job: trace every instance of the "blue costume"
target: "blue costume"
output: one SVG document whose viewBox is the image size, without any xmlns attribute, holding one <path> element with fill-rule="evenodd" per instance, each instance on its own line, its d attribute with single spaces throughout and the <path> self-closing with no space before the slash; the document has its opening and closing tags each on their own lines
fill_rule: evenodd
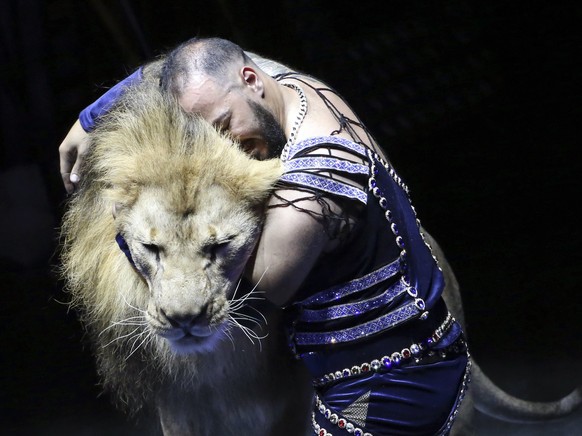
<svg viewBox="0 0 582 436">
<path fill-rule="evenodd" d="M 316 87 L 301 74 L 289 73 L 277 76 L 278 80 L 293 79 L 315 91 L 338 121 L 338 129 L 329 135 L 300 141 L 289 148 L 281 182 L 324 199 L 329 198 L 351 211 L 355 224 L 337 250 L 321 257 L 297 293 L 294 301 L 288 308 L 290 345 L 297 357 L 305 362 L 313 378 L 316 396 L 312 420 L 315 433 L 319 435 L 431 435 L 448 433 L 469 381 L 470 360 L 461 328 L 448 311 L 441 297 L 444 286 L 443 275 L 424 238 L 406 186 L 389 163 L 375 151 L 375 142 L 360 121 L 350 119 L 340 112 L 326 96 L 334 90 L 324 87 Z M 331 149 L 341 150 L 343 158 L 333 157 Z M 354 127 L 362 128 L 366 137 L 360 137 Z M 348 133 L 352 140 L 337 136 L 341 132 Z"/>
<path fill-rule="evenodd" d="M 314 433 L 318 435 L 447 435 L 469 380 L 470 360 L 461 328 L 448 311 L 441 296 L 444 286 L 443 274 L 424 239 L 406 186 L 391 166 L 375 149 L 374 141 L 359 121 L 347 118 L 336 109 L 326 96 L 332 89 L 315 87 L 301 74 L 289 73 L 277 76 L 278 80 L 293 79 L 313 88 L 338 120 L 338 130 L 326 136 L 304 140 L 292 145 L 284 164 L 283 185 L 304 191 L 322 201 L 328 198 L 338 203 L 357 218 L 337 250 L 322 256 L 285 310 L 288 316 L 289 343 L 295 355 L 304 361 L 312 376 L 316 395 L 312 421 Z M 139 69 L 82 112 L 80 118 L 84 130 L 90 130 L 98 116 L 108 109 L 125 87 L 142 76 Z M 344 158 L 333 157 L 329 149 L 342 150 Z M 362 139 L 356 133 L 354 126 L 364 129 L 366 137 Z M 353 140 L 335 136 L 341 132 L 348 132 Z"/>
<path fill-rule="evenodd" d="M 301 141 L 291 148 L 282 181 L 291 185 L 360 203 L 365 207 L 355 228 L 341 253 L 322 258 L 299 291 L 299 300 L 286 309 L 290 312 L 290 342 L 295 354 L 305 362 L 313 378 L 317 397 L 312 420 L 317 435 L 421 435 L 444 434 L 448 432 L 467 385 L 470 365 L 461 328 L 448 312 L 440 296 L 444 286 L 443 276 L 421 234 L 414 210 L 410 204 L 406 187 L 389 164 L 367 147 L 338 137 L 328 136 Z M 308 153 L 320 147 L 341 149 L 365 160 L 364 164 Z M 367 180 L 365 187 L 321 176 L 323 172 Z"/>
</svg>

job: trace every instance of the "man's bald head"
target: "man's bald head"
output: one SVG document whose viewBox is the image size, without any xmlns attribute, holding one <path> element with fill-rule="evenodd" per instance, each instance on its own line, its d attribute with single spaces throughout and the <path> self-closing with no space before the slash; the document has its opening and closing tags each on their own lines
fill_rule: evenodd
<svg viewBox="0 0 582 436">
<path fill-rule="evenodd" d="M 192 38 L 172 50 L 167 56 L 164 62 L 160 83 L 163 90 L 179 97 L 187 86 L 194 75 L 205 75 L 228 87 L 233 86 L 233 81 L 238 68 L 252 62 L 241 47 L 230 41 L 219 38 Z"/>
<path fill-rule="evenodd" d="M 199 115 L 219 129 L 229 131 L 245 151 L 259 159 L 271 158 L 279 156 L 286 140 L 282 116 L 285 112 L 283 107 L 276 111 L 271 107 L 273 103 L 281 105 L 282 99 L 277 83 L 269 76 L 261 72 L 259 68 L 238 45 L 220 38 L 193 38 L 170 52 L 164 62 L 160 79 L 162 90 L 174 96 L 179 104 L 186 112 Z M 270 86 L 272 99 L 266 99 L 266 86 Z"/>
</svg>

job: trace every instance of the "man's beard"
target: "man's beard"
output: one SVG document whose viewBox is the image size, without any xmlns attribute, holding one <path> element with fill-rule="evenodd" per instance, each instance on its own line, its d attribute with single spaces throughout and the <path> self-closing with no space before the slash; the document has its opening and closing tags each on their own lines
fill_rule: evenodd
<svg viewBox="0 0 582 436">
<path fill-rule="evenodd" d="M 284 131 L 271 112 L 259 104 L 249 99 L 249 104 L 256 117 L 262 132 L 265 141 L 267 145 L 267 159 L 275 158 L 279 158 L 287 141 Z"/>
</svg>

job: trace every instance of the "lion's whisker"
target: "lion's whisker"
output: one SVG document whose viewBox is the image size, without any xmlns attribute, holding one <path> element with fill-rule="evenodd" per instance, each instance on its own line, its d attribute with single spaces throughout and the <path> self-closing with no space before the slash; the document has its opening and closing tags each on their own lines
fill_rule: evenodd
<svg viewBox="0 0 582 436">
<path fill-rule="evenodd" d="M 242 281 L 242 277 L 238 282 L 236 286 L 231 299 L 234 300 L 236 296 L 236 292 L 237 293 L 239 288 Z"/>
<path fill-rule="evenodd" d="M 150 340 L 150 338 L 151 334 L 149 330 L 145 330 L 140 333 L 140 334 L 136 335 L 131 347 L 130 354 L 124 359 L 127 360 L 146 343 L 146 341 Z M 145 336 L 137 346 L 136 345 L 137 341 L 141 338 L 140 337 L 145 334 Z"/>
<path fill-rule="evenodd" d="M 257 334 L 254 330 L 240 323 L 238 320 L 231 316 L 228 321 L 233 325 L 239 328 L 251 342 L 254 346 L 255 343 L 253 339 L 257 340 L 259 344 L 259 347 L 262 351 L 262 345 L 261 340 L 266 338 L 269 334 L 261 335 Z"/>
<path fill-rule="evenodd" d="M 123 295 L 123 299 L 125 304 L 132 309 L 140 313 L 146 313 L 146 310 L 141 309 L 135 306 L 134 306 L 128 302 L 125 296 L 126 295 Z"/>
<path fill-rule="evenodd" d="M 258 309 L 247 304 L 249 301 L 258 300 L 264 300 L 264 297 L 258 297 L 257 294 L 264 294 L 264 291 L 258 291 L 258 286 L 264 277 L 268 269 L 265 270 L 253 288 L 247 293 L 238 298 L 234 298 L 238 290 L 238 286 L 230 302 L 229 313 L 229 323 L 234 326 L 238 327 L 253 344 L 255 343 L 253 339 L 256 339 L 259 343 L 260 348 L 262 349 L 261 340 L 267 337 L 268 333 L 263 336 L 261 336 L 251 328 L 240 323 L 239 321 L 244 321 L 251 322 L 260 327 L 264 324 L 260 323 L 260 319 L 247 314 L 240 313 L 239 310 L 244 307 L 248 307 L 254 310 L 262 319 L 265 325 L 267 324 L 267 319 Z"/>
<path fill-rule="evenodd" d="M 235 298 L 237 292 L 239 288 L 241 281 L 240 279 L 235 289 L 235 291 L 231 299 L 231 303 L 233 302 L 242 304 L 243 303 L 253 294 L 263 294 L 266 292 L 257 290 L 258 286 L 263 279 L 268 270 L 268 267 L 267 267 L 257 282 L 250 291 L 239 298 Z"/>
<path fill-rule="evenodd" d="M 108 330 L 114 327 L 119 326 L 142 326 L 146 325 L 146 318 L 142 315 L 138 315 L 134 316 L 121 320 L 117 321 L 111 321 L 111 325 L 103 329 L 99 334 L 99 337 Z M 142 322 L 137 322 L 140 321 Z"/>
<path fill-rule="evenodd" d="M 260 297 L 253 295 L 251 297 L 250 292 L 249 294 L 245 294 L 245 296 L 237 299 L 234 299 L 230 300 L 231 302 L 239 304 L 239 303 L 243 303 L 249 299 L 254 300 L 265 300 L 265 297 Z M 258 291 L 253 294 L 264 293 L 263 291 L 262 291 Z"/>
<path fill-rule="evenodd" d="M 230 300 L 231 306 L 233 302 L 235 307 L 239 307 L 243 305 L 246 301 L 251 300 L 260 300 L 264 301 L 266 299 L 263 297 L 258 297 L 254 295 L 251 295 L 252 291 L 238 299 L 232 300 Z M 254 294 L 263 293 L 265 293 L 261 291 L 259 291 L 254 293 Z"/>
<path fill-rule="evenodd" d="M 264 301 L 264 298 L 258 297 L 250 297 L 242 301 L 238 301 L 234 303 L 236 304 L 230 304 L 230 309 L 233 311 L 239 310 L 240 309 L 246 305 L 244 304 L 248 302 L 246 301 L 251 301 L 255 300 Z"/>
<path fill-rule="evenodd" d="M 232 315 L 233 318 L 239 320 L 243 320 L 252 322 L 258 326 L 262 326 L 263 325 L 260 321 L 259 319 L 249 315 L 237 313 L 236 313 Z"/>
<path fill-rule="evenodd" d="M 248 306 L 249 309 L 251 309 L 257 313 L 262 319 L 266 326 L 268 323 L 267 319 L 263 314 L 263 313 L 256 308 L 251 306 Z M 249 316 L 251 315 L 246 315 Z"/>
<path fill-rule="evenodd" d="M 268 337 L 268 333 L 266 333 L 262 335 L 260 335 L 255 331 L 249 327 L 247 326 L 242 326 L 247 329 L 248 329 L 249 332 L 252 332 L 252 336 L 259 340 L 265 339 Z"/>
<path fill-rule="evenodd" d="M 230 322 L 236 327 L 238 327 L 247 337 L 254 346 L 254 343 L 256 342 L 253 341 L 252 336 L 247 331 L 248 329 L 249 328 L 239 323 L 236 319 L 232 318 L 230 318 L 229 321 Z"/>
<path fill-rule="evenodd" d="M 108 346 L 117 341 L 121 340 L 125 338 L 130 337 L 138 330 L 139 330 L 139 327 L 136 327 L 135 329 L 128 333 L 124 335 L 116 337 L 106 344 L 101 347 L 104 348 Z"/>
<path fill-rule="evenodd" d="M 147 347 L 148 346 L 155 340 L 155 335 L 150 333 L 148 335 L 148 339 L 146 343 L 144 345 L 143 343 L 143 348 Z"/>
<path fill-rule="evenodd" d="M 231 342 L 233 346 L 233 349 L 236 349 L 235 344 L 233 336 L 232 337 L 231 326 L 229 325 L 227 325 L 225 329 L 223 331 L 225 335 Z"/>
</svg>

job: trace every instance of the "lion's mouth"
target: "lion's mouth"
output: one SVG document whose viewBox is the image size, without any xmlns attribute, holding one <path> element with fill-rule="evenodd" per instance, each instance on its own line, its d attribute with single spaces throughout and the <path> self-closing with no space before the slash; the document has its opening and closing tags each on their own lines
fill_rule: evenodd
<svg viewBox="0 0 582 436">
<path fill-rule="evenodd" d="M 150 309 L 147 313 L 150 326 L 154 333 L 159 337 L 164 339 L 171 349 L 178 354 L 192 354 L 204 351 L 211 351 L 214 347 L 217 341 L 224 336 L 224 331 L 226 327 L 225 322 L 217 316 L 211 317 L 208 310 L 203 310 L 193 314 L 185 311 L 182 313 L 175 311 L 172 312 L 156 307 L 155 311 Z"/>
<path fill-rule="evenodd" d="M 213 349 L 216 342 L 221 335 L 221 328 L 206 326 L 192 326 L 188 329 L 182 328 L 173 328 L 163 331 L 157 331 L 158 335 L 166 339 L 173 351 L 179 354 L 191 354 L 203 351 L 209 351 Z"/>
<path fill-rule="evenodd" d="M 197 336 L 189 334 L 185 334 L 184 336 L 179 339 L 169 341 L 173 344 L 175 344 L 181 347 L 186 347 L 200 345 L 206 341 L 209 336 Z"/>
</svg>

